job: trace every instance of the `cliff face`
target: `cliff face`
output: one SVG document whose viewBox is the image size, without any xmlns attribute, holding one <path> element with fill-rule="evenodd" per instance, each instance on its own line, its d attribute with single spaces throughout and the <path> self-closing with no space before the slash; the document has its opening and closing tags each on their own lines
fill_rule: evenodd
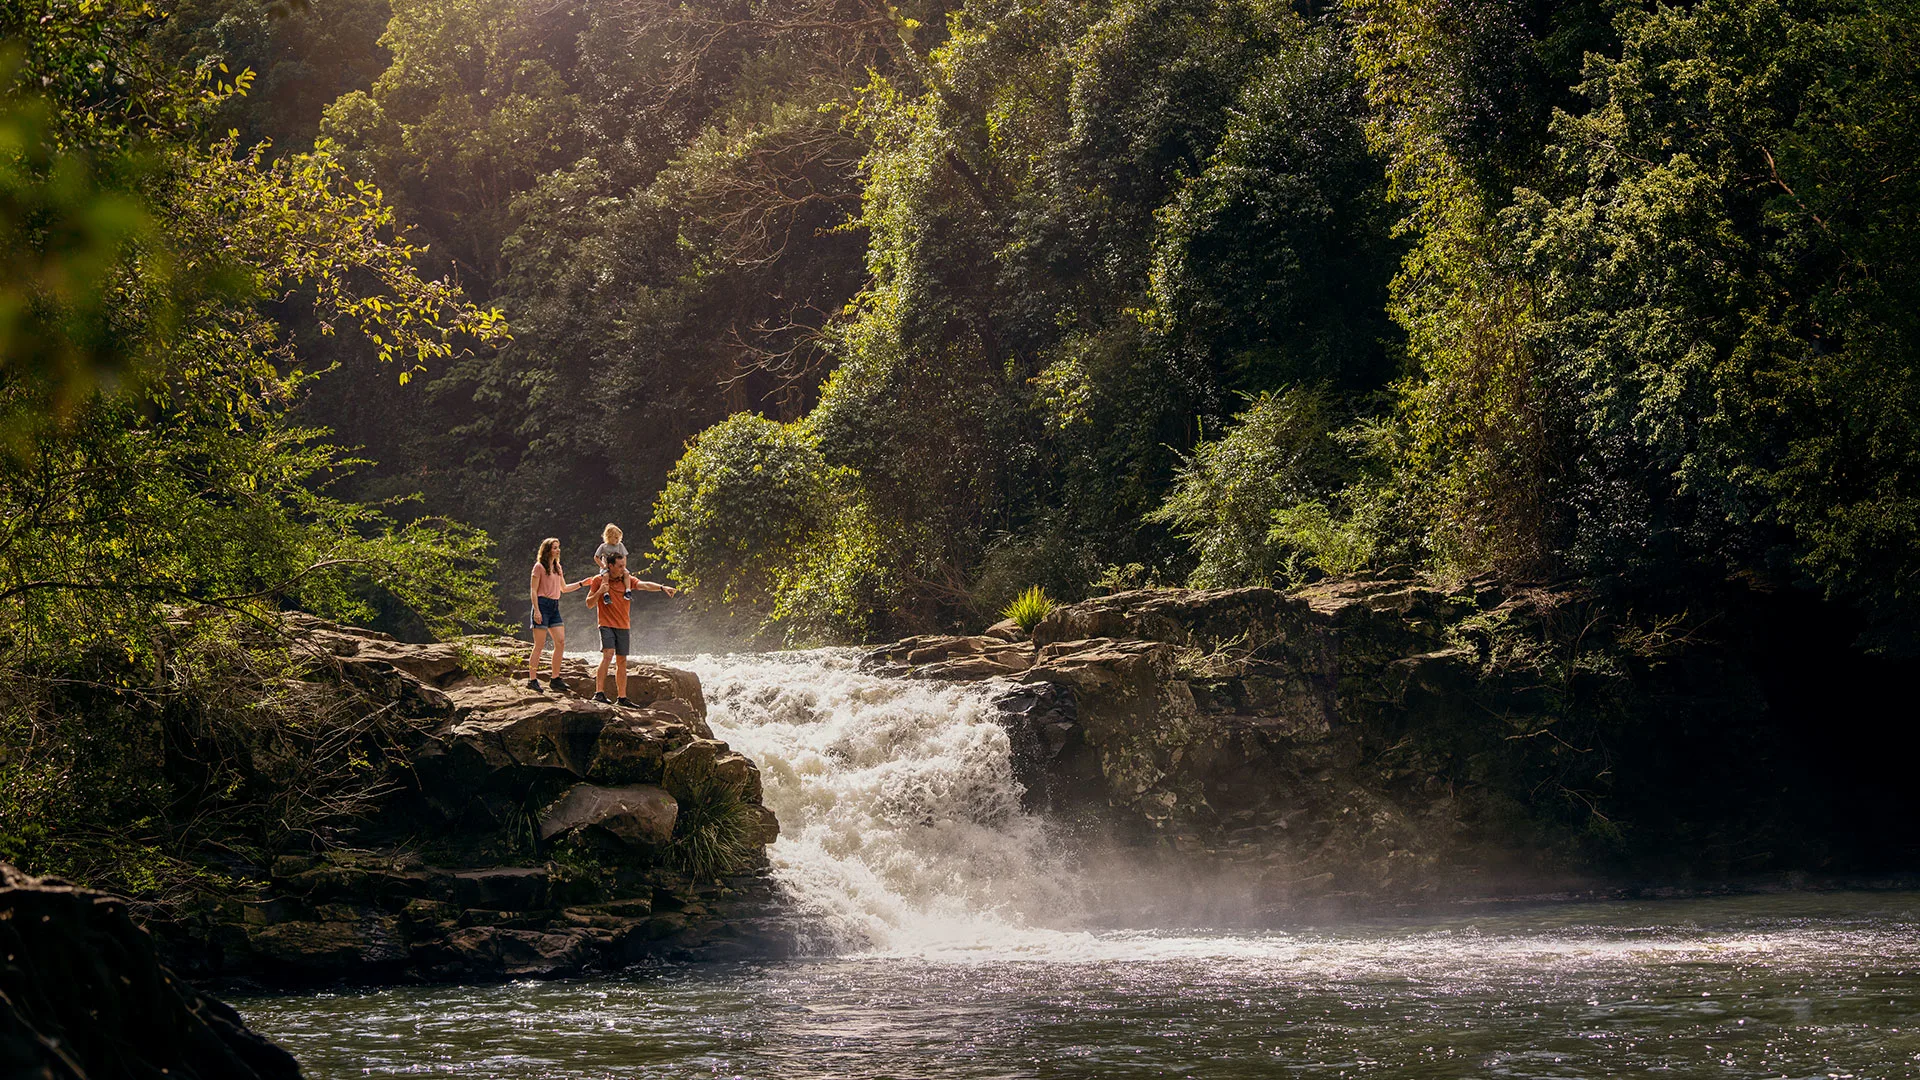
<svg viewBox="0 0 1920 1080">
<path fill-rule="evenodd" d="M 1738 616 L 1642 618 L 1576 593 L 1512 593 L 1489 586 L 1445 592 L 1411 581 L 1344 581 L 1302 590 L 1141 590 L 1055 609 L 1024 642 L 1004 626 L 977 638 L 917 638 L 871 654 L 868 669 L 912 677 L 998 679 L 1007 684 L 999 700 L 1031 802 L 1136 854 L 1241 883 L 1253 912 L 1308 903 L 1401 901 L 1643 876 L 1707 878 L 1771 871 L 1872 869 L 1851 856 L 1830 797 L 1845 783 L 1810 766 L 1805 746 L 1818 720 L 1783 709 L 1766 653 Z"/>
<path fill-rule="evenodd" d="M 256 870 L 243 896 L 207 902 L 154 926 L 176 967 L 192 976 L 242 977 L 273 984 L 548 977 L 666 957 L 720 957 L 784 948 L 762 849 L 777 836 L 778 823 L 762 804 L 758 768 L 712 736 L 698 679 L 689 672 L 639 662 L 629 667 L 629 707 L 598 703 L 571 691 L 534 691 L 506 672 L 524 662 L 526 645 L 509 639 L 469 639 L 453 644 L 415 645 L 295 616 L 301 642 L 315 657 L 310 677 L 343 680 L 404 721 L 408 741 L 388 760 L 376 809 L 349 838 L 289 851 Z M 570 683 L 591 690 L 587 670 L 570 660 Z"/>
</svg>

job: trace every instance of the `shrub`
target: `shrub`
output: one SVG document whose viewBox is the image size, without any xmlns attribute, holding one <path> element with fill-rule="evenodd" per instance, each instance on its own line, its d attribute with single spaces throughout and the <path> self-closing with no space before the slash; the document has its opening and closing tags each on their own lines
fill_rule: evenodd
<svg viewBox="0 0 1920 1080">
<path fill-rule="evenodd" d="M 1166 500 L 1145 519 L 1171 525 L 1190 546 L 1198 562 L 1188 582 L 1196 588 L 1211 588 L 1269 584 L 1283 570 L 1291 549 L 1273 535 L 1274 513 L 1320 497 L 1336 486 L 1346 462 L 1332 431 L 1333 416 L 1325 397 L 1313 389 L 1297 388 L 1280 393 L 1258 395 L 1221 438 L 1200 444 L 1184 464 Z"/>
<path fill-rule="evenodd" d="M 1037 585 L 1025 590 L 1006 606 L 1001 613 L 1004 618 L 1011 619 L 1024 631 L 1030 632 L 1054 607 L 1056 603 Z"/>
<path fill-rule="evenodd" d="M 766 605 L 776 586 L 776 579 L 798 551 L 827 524 L 832 506 L 830 471 L 813 440 L 799 429 L 743 412 L 697 435 L 671 473 L 655 507 L 656 549 L 682 585 L 705 590 L 722 601 Z"/>
<path fill-rule="evenodd" d="M 1350 521 L 1338 521 L 1325 503 L 1314 500 L 1275 512 L 1269 538 L 1271 543 L 1292 548 L 1295 552 L 1287 561 L 1285 572 L 1289 579 L 1302 578 L 1304 568 L 1335 576 L 1351 574 L 1365 568 L 1372 559 L 1376 545 L 1373 537 Z"/>
</svg>

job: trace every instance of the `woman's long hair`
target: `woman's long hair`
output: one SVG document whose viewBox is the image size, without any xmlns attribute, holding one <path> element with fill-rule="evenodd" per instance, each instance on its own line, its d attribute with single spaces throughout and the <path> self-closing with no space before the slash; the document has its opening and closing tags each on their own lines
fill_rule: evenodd
<svg viewBox="0 0 1920 1080">
<path fill-rule="evenodd" d="M 561 573 L 560 556 L 560 540 L 556 537 L 550 537 L 541 541 L 537 553 L 536 560 L 548 573 L 557 574 Z"/>
</svg>

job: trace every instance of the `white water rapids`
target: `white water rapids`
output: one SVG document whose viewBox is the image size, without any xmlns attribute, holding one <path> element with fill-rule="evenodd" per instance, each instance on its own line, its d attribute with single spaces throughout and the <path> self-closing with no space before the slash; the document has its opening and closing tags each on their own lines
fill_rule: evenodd
<svg viewBox="0 0 1920 1080">
<path fill-rule="evenodd" d="M 724 655 L 672 660 L 700 674 L 716 735 L 753 759 L 762 770 L 766 802 L 780 818 L 782 834 L 769 853 L 775 873 L 796 900 L 816 936 L 809 951 L 843 954 L 916 955 L 1056 947 L 1079 911 L 1076 878 L 1065 850 L 1043 821 L 1021 810 L 1021 789 L 1012 775 L 1007 735 L 990 714 L 987 688 L 878 678 L 857 672 L 855 652 L 818 649 L 804 653 Z"/>
</svg>

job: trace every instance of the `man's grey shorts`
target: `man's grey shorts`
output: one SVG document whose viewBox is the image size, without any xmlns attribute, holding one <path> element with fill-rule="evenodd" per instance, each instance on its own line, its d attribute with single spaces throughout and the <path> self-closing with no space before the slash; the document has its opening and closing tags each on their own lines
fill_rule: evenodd
<svg viewBox="0 0 1920 1080">
<path fill-rule="evenodd" d="M 617 656 L 625 657 L 629 654 L 631 629 L 607 627 L 603 626 L 599 628 L 602 650 L 612 650 Z"/>
</svg>

